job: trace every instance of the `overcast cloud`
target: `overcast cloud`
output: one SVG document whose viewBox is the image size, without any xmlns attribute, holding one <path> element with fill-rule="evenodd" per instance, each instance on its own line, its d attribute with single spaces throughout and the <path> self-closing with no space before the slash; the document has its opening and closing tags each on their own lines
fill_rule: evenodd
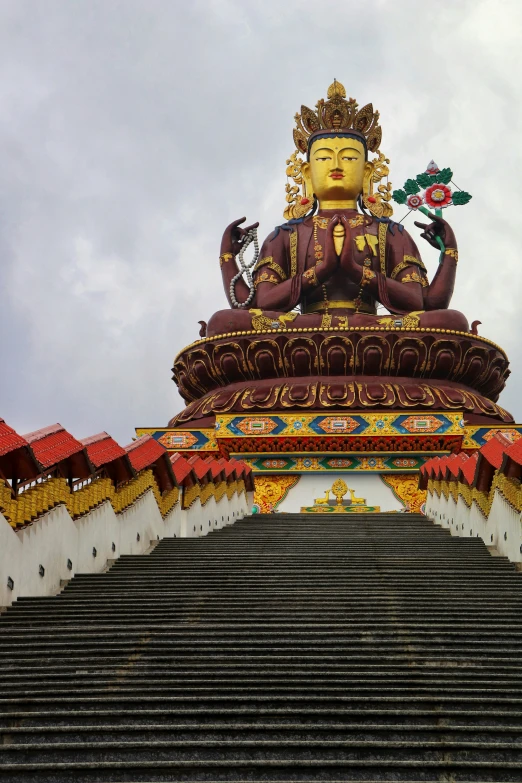
<svg viewBox="0 0 522 783">
<path fill-rule="evenodd" d="M 520 179 L 522 3 L 518 0 L 341 0 L 199 0 L 0 0 L 0 243 L 1 415 L 21 433 L 58 421 L 80 438 L 106 429 L 123 444 L 129 442 L 136 426 L 163 426 L 182 406 L 170 372 L 176 352 L 198 337 L 198 322 L 225 305 L 218 260 L 221 233 L 231 220 L 244 214 L 261 222 L 260 240 L 283 218 L 285 160 L 292 151 L 293 116 L 302 103 L 313 107 L 335 76 L 361 105 L 371 101 L 381 112 L 383 151 L 391 158 L 391 179 L 396 187 L 425 168 L 430 159 L 453 168 L 458 185 L 474 194 L 471 204 L 447 212 L 459 239 L 460 262 L 453 306 L 482 321 L 479 333 L 501 344 L 510 356 L 512 375 L 500 402 L 522 421 L 521 272 L 518 217 L 522 207 Z M 437 253 L 419 240 L 430 274 L 436 270 Z M 405 226 L 419 239 L 410 216 Z"/>
</svg>

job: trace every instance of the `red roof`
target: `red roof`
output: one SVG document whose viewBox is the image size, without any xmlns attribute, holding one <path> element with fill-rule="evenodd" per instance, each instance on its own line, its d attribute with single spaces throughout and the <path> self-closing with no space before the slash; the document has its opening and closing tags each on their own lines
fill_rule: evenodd
<svg viewBox="0 0 522 783">
<path fill-rule="evenodd" d="M 434 478 L 437 480 L 441 480 L 444 476 L 445 466 L 446 468 L 447 457 L 445 456 L 437 459 L 437 461 L 434 465 Z"/>
<path fill-rule="evenodd" d="M 17 449 L 28 445 L 27 441 L 8 425 L 6 424 L 4 420 L 0 418 L 0 456 L 2 456 Z"/>
<path fill-rule="evenodd" d="M 457 477 L 461 464 L 461 454 L 451 454 L 447 459 L 445 469 L 445 476 L 447 480 L 451 480 Z"/>
<path fill-rule="evenodd" d="M 149 434 L 145 434 L 125 447 L 131 463 L 133 467 L 136 471 L 140 471 L 153 465 L 159 459 L 165 456 L 166 450 L 162 445 Z"/>
<path fill-rule="evenodd" d="M 224 475 L 224 466 L 221 465 L 219 461 L 212 457 L 210 457 L 204 460 L 209 466 L 212 472 L 212 480 L 216 480 L 223 472 Z"/>
<path fill-rule="evenodd" d="M 511 444 L 505 451 L 505 455 L 514 462 L 519 465 L 522 465 L 522 437 L 520 439 Z"/>
<path fill-rule="evenodd" d="M 240 460 L 234 460 L 236 469 L 237 478 L 240 479 L 244 479 L 246 472 L 246 465 Z"/>
<path fill-rule="evenodd" d="M 234 460 L 229 460 L 226 462 L 226 466 L 225 471 L 227 480 L 232 476 L 233 476 L 233 480 L 237 479 L 237 467 Z"/>
<path fill-rule="evenodd" d="M 233 479 L 231 480 L 235 480 L 236 476 L 237 465 L 236 461 L 232 459 L 228 460 L 222 457 L 215 461 L 222 467 L 220 468 L 224 471 L 225 479 L 228 480 L 234 473 Z"/>
<path fill-rule="evenodd" d="M 90 459 L 97 469 L 110 463 L 119 458 L 127 456 L 126 451 L 105 432 L 81 440 L 81 443 L 86 447 Z"/>
<path fill-rule="evenodd" d="M 461 453 L 455 456 L 457 458 L 448 463 L 448 468 L 450 472 L 452 477 L 458 478 L 460 472 L 464 464 L 468 459 L 468 455 L 464 453 Z"/>
<path fill-rule="evenodd" d="M 40 463 L 47 469 L 65 460 L 74 455 L 84 451 L 84 446 L 81 442 L 77 440 L 59 424 L 57 424 L 29 433 L 24 436 L 27 441 L 31 446 L 33 452 Z"/>
<path fill-rule="evenodd" d="M 155 439 L 150 434 L 146 434 L 125 447 L 132 466 L 136 472 L 149 468 L 153 470 L 155 479 L 161 492 L 167 491 L 178 485 L 167 450 Z"/>
<path fill-rule="evenodd" d="M 198 479 L 201 480 L 207 477 L 211 480 L 212 478 L 212 470 L 210 465 L 197 455 L 192 455 L 188 460 L 189 464 L 194 470 Z"/>
<path fill-rule="evenodd" d="M 438 468 L 438 464 L 441 458 L 437 456 L 438 457 L 433 457 L 428 460 L 425 466 L 427 471 L 430 478 L 434 478 L 436 471 Z"/>
<path fill-rule="evenodd" d="M 0 473 L 7 479 L 25 480 L 34 478 L 44 471 L 44 467 L 39 463 L 27 441 L 1 419 L 0 420 Z"/>
<path fill-rule="evenodd" d="M 187 459 L 183 457 L 180 453 L 175 453 L 170 456 L 170 459 L 177 484 L 181 486 L 184 481 L 189 475 L 193 473 L 193 470 Z"/>
<path fill-rule="evenodd" d="M 111 479 L 118 485 L 129 480 L 135 475 L 135 471 L 125 450 L 105 432 L 82 440 L 82 444 L 86 446 L 89 458 L 96 469 L 104 468 Z"/>
<path fill-rule="evenodd" d="M 500 468 L 502 463 L 504 454 L 512 444 L 506 437 L 498 433 L 496 433 L 493 437 L 482 446 L 479 452 L 482 458 L 486 459 L 489 464 L 496 468 Z"/>
<path fill-rule="evenodd" d="M 470 487 L 473 482 L 475 476 L 478 460 L 478 452 L 475 452 L 462 466 L 462 474 L 465 481 Z"/>
<path fill-rule="evenodd" d="M 419 471 L 421 474 L 425 474 L 426 476 L 430 476 L 431 474 L 430 472 L 432 463 L 434 458 L 430 458 L 420 467 Z"/>
<path fill-rule="evenodd" d="M 246 491 L 254 491 L 255 487 L 254 478 L 251 466 L 244 462 L 239 460 L 241 467 L 241 476 L 244 480 Z"/>
</svg>

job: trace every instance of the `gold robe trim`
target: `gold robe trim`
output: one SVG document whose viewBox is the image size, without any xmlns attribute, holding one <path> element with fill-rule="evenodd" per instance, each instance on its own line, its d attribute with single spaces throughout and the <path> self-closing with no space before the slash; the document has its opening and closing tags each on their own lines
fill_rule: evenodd
<svg viewBox="0 0 522 783">
<path fill-rule="evenodd" d="M 388 224 L 380 221 L 378 231 L 378 242 L 380 265 L 380 270 L 382 274 L 386 276 L 386 239 Z"/>
<path fill-rule="evenodd" d="M 294 277 L 297 273 L 297 243 L 298 235 L 295 229 L 290 235 L 289 241 L 290 243 L 290 249 L 291 271 L 291 277 Z"/>
<path fill-rule="evenodd" d="M 257 263 L 254 271 L 256 271 L 263 266 L 267 266 L 275 272 L 280 276 L 282 281 L 286 281 L 287 277 L 280 265 L 275 262 L 272 256 L 268 256 L 260 259 Z"/>
</svg>

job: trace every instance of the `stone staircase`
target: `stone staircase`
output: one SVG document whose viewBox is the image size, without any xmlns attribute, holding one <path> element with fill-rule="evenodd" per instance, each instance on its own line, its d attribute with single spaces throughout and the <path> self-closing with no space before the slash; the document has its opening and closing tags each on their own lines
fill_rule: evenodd
<svg viewBox="0 0 522 783">
<path fill-rule="evenodd" d="M 54 783 L 128 781 L 403 781 L 522 781 L 522 579 L 506 559 L 491 556 L 480 539 L 453 538 L 420 515 L 312 515 L 253 516 L 200 539 L 164 539 L 148 556 L 122 556 L 107 573 L 75 576 L 58 597 L 21 599 L 0 618 L 0 780 Z"/>
</svg>

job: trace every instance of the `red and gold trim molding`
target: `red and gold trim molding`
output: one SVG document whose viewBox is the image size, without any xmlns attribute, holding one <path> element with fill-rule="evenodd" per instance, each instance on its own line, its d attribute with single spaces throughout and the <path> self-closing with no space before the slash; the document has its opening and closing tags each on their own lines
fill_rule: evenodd
<svg viewBox="0 0 522 783">
<path fill-rule="evenodd" d="M 363 454 L 366 459 L 361 461 L 361 470 L 374 469 L 381 472 L 386 469 L 406 471 L 419 469 L 427 457 L 464 450 L 470 453 L 479 449 L 499 432 L 513 442 L 522 437 L 522 424 L 503 424 L 483 426 L 465 424 L 463 412 L 435 411 L 431 412 L 333 413 L 327 413 L 299 413 L 229 414 L 216 416 L 216 429 L 137 428 L 137 435 L 148 434 L 171 452 L 194 453 L 205 451 L 226 457 L 241 456 L 257 474 L 265 472 L 286 472 L 293 461 L 302 461 L 294 468 L 297 472 L 316 469 L 306 465 L 303 461 L 313 455 L 317 463 L 326 457 L 342 459 L 342 455 L 349 451 L 356 458 Z M 381 465 L 391 454 L 396 459 L 423 459 L 415 466 L 406 462 L 398 466 Z M 278 465 L 271 466 L 259 462 L 261 458 L 279 460 Z M 379 466 L 370 463 L 369 459 L 379 459 Z M 350 467 L 339 464 L 336 469 Z"/>
<path fill-rule="evenodd" d="M 400 472 L 416 475 L 420 469 L 435 454 L 410 452 L 402 453 L 358 453 L 343 451 L 345 452 L 288 454 L 286 453 L 241 455 L 242 461 L 251 467 L 256 476 L 257 481 L 260 475 L 320 473 L 395 473 Z M 440 452 L 440 457 L 445 454 Z"/>
</svg>

